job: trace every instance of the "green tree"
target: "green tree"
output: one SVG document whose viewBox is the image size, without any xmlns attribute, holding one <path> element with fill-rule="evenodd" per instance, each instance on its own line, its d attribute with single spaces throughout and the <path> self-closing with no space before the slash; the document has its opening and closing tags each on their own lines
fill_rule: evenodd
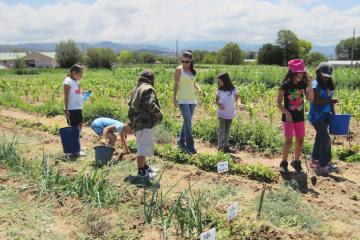
<svg viewBox="0 0 360 240">
<path fill-rule="evenodd" d="M 148 52 L 141 52 L 139 55 L 140 58 L 140 62 L 146 64 L 151 64 L 155 63 L 156 59 L 156 55 L 152 53 Z"/>
<path fill-rule="evenodd" d="M 352 56 L 353 40 L 353 38 L 349 38 L 347 39 L 342 40 L 337 44 L 336 49 L 336 55 L 337 59 L 342 60 L 351 60 Z M 360 37 L 359 37 L 355 39 L 354 54 L 354 60 L 360 60 Z"/>
<path fill-rule="evenodd" d="M 88 49 L 86 60 L 87 65 L 91 68 L 108 68 L 110 69 L 116 61 L 116 56 L 113 50 L 109 48 L 91 48 L 93 49 Z"/>
<path fill-rule="evenodd" d="M 283 59 L 283 52 L 281 48 L 272 44 L 268 43 L 269 44 L 265 44 L 259 49 L 258 56 L 257 60 L 259 64 L 267 64 L 271 65 L 275 64 L 278 65 L 282 65 Z"/>
<path fill-rule="evenodd" d="M 301 58 L 305 58 L 306 55 L 311 51 L 312 47 L 312 43 L 306 40 L 300 39 L 298 41 L 299 57 Z"/>
<path fill-rule="evenodd" d="M 316 66 L 320 63 L 328 60 L 322 53 L 318 52 L 311 52 L 307 54 L 304 59 L 307 66 L 308 65 Z"/>
<path fill-rule="evenodd" d="M 245 59 L 245 55 L 238 44 L 234 42 L 229 42 L 231 43 L 227 43 L 223 48 L 219 50 L 218 55 L 221 64 L 235 65 L 243 63 L 244 59 Z"/>
<path fill-rule="evenodd" d="M 17 57 L 15 61 L 14 62 L 14 68 L 17 69 L 22 69 L 26 68 L 26 66 L 25 61 L 21 58 Z"/>
<path fill-rule="evenodd" d="M 217 52 L 207 52 L 204 57 L 203 59 L 203 63 L 208 64 L 217 64 L 218 62 L 218 56 Z"/>
<path fill-rule="evenodd" d="M 117 59 L 119 63 L 124 64 L 128 64 L 135 63 L 134 55 L 133 52 L 125 50 L 121 51 Z"/>
<path fill-rule="evenodd" d="M 289 30 L 284 29 L 280 30 L 279 30 L 277 34 L 277 38 L 276 42 L 283 52 L 283 64 L 285 67 L 290 59 L 294 59 L 299 58 L 299 51 L 298 42 L 299 40 L 295 33 Z"/>
<path fill-rule="evenodd" d="M 66 41 L 60 41 L 56 46 L 56 60 L 60 67 L 67 68 L 71 67 L 72 65 L 81 61 L 82 60 L 82 56 L 79 49 L 76 45 L 76 43 L 72 40 L 68 40 Z"/>
</svg>

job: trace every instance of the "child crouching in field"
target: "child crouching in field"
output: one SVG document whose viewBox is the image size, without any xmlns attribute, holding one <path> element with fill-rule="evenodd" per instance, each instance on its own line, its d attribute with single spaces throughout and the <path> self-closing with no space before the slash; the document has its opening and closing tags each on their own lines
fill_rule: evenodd
<svg viewBox="0 0 360 240">
<path fill-rule="evenodd" d="M 240 99 L 237 90 L 233 84 L 227 72 L 218 75 L 218 90 L 216 96 L 216 103 L 218 107 L 217 113 L 219 121 L 218 144 L 218 150 L 228 153 L 232 153 L 236 151 L 230 148 L 229 143 L 230 127 L 233 119 L 236 115 L 235 104 L 236 102 L 239 107 L 241 107 Z"/>
<path fill-rule="evenodd" d="M 314 95 L 313 90 L 311 85 L 312 79 L 311 75 L 305 71 L 304 61 L 301 59 L 296 59 L 288 61 L 288 68 L 289 70 L 281 84 L 278 94 L 277 101 L 277 105 L 282 114 L 282 118 L 285 141 L 282 158 L 283 159 L 280 164 L 280 173 L 288 173 L 288 157 L 294 135 L 296 140 L 295 153 L 295 159 L 291 161 L 291 165 L 297 172 L 301 172 L 302 168 L 300 158 L 305 135 L 304 114 L 304 93 L 307 100 L 312 101 Z"/>
<path fill-rule="evenodd" d="M 110 146 L 114 147 L 117 139 L 116 133 L 119 133 L 120 137 L 120 140 L 123 146 L 124 150 L 124 154 L 128 154 L 130 153 L 126 140 L 126 136 L 132 134 L 133 134 L 132 130 L 128 125 L 121 122 L 117 120 L 109 118 L 97 118 L 92 122 L 91 127 L 95 132 L 97 134 L 104 139 L 105 143 L 106 144 Z"/>
<path fill-rule="evenodd" d="M 153 131 L 153 127 L 161 122 L 163 117 L 160 106 L 154 87 L 155 76 L 151 70 L 145 70 L 140 75 L 137 86 L 132 90 L 130 100 L 128 104 L 129 106 L 128 116 L 131 128 L 133 129 L 136 139 L 137 155 L 138 175 L 143 177 L 147 180 L 152 179 L 155 175 L 154 171 L 150 166 L 146 164 L 146 157 L 152 157 L 154 153 Z"/>
</svg>

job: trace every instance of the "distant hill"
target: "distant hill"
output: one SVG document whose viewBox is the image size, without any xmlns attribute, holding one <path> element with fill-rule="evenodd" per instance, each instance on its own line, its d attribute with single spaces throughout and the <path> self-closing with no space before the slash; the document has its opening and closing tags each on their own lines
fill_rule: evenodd
<svg viewBox="0 0 360 240">
<path fill-rule="evenodd" d="M 78 48 L 82 51 L 91 48 L 111 48 L 117 53 L 123 50 L 140 51 L 150 52 L 155 54 L 164 55 L 172 53 L 170 50 L 156 45 L 146 44 L 123 44 L 107 41 L 95 43 L 77 43 Z M 10 44 L 0 45 L 0 52 L 10 52 L 14 49 L 29 51 L 44 51 L 48 52 L 55 51 L 56 47 L 56 43 L 25 43 L 21 44 Z"/>
<path fill-rule="evenodd" d="M 77 45 L 80 49 L 85 51 L 89 48 L 111 48 L 117 53 L 123 50 L 140 51 L 150 52 L 159 55 L 166 55 L 173 54 L 176 50 L 175 41 L 171 42 L 159 42 L 131 44 L 125 44 L 117 43 L 109 41 L 102 41 L 104 42 L 92 43 L 77 43 Z M 20 49 L 28 51 L 44 51 L 48 52 L 55 51 L 56 43 L 25 43 L 21 44 L 10 44 L 0 45 L 0 52 L 9 52 L 15 49 Z M 179 51 L 186 49 L 195 49 L 211 51 L 216 51 L 222 48 L 226 43 L 225 41 L 179 41 Z M 326 56 L 330 58 L 335 58 L 335 46 L 327 46 L 313 45 L 312 51 L 317 51 L 322 53 Z M 261 48 L 262 44 L 241 43 L 239 42 L 240 47 L 245 51 L 257 51 Z"/>
</svg>

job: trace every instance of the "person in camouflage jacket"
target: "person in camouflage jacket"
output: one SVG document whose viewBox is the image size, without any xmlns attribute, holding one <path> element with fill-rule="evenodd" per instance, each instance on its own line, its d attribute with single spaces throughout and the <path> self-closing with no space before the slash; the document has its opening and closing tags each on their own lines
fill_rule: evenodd
<svg viewBox="0 0 360 240">
<path fill-rule="evenodd" d="M 137 155 L 138 171 L 139 175 L 149 178 L 151 178 L 155 175 L 153 170 L 145 163 L 146 157 L 152 157 L 154 148 L 153 143 L 152 128 L 161 122 L 163 117 L 160 105 L 157 98 L 154 87 L 154 82 L 155 78 L 153 72 L 150 70 L 144 70 L 139 77 L 137 86 L 132 90 L 130 100 L 128 104 L 129 106 L 128 116 L 129 120 L 129 124 L 135 133 L 137 146 Z"/>
</svg>

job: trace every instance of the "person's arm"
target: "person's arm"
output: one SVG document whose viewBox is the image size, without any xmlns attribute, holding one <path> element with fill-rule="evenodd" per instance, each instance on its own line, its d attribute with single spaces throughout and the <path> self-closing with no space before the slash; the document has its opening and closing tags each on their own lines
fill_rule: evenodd
<svg viewBox="0 0 360 240">
<path fill-rule="evenodd" d="M 66 84 L 64 86 L 64 112 L 67 118 L 71 117 L 70 116 L 69 109 L 68 111 L 69 100 L 69 96 L 71 88 L 71 86 Z"/>
<path fill-rule="evenodd" d="M 220 105 L 220 101 L 219 103 L 220 98 L 217 94 L 215 100 L 217 106 L 218 106 L 220 110 L 224 110 L 225 109 L 223 105 L 221 103 Z"/>
<path fill-rule="evenodd" d="M 124 153 L 127 154 L 131 153 L 130 152 L 129 148 L 128 147 L 127 142 L 125 138 L 125 132 L 121 132 L 123 133 L 120 133 L 120 139 L 124 149 Z"/>
<path fill-rule="evenodd" d="M 103 138 L 106 140 L 104 141 L 112 145 L 112 143 L 110 142 L 112 142 L 109 136 L 109 135 L 114 133 L 116 130 L 116 126 L 114 125 L 110 125 L 112 126 L 105 127 L 103 131 Z M 115 139 L 116 141 L 116 136 Z"/>
<path fill-rule="evenodd" d="M 307 80 L 306 84 L 307 82 L 306 93 L 306 99 L 309 101 L 313 101 L 314 99 L 314 92 L 312 87 L 312 83 L 313 79 L 311 74 L 307 72 L 306 74 L 307 76 Z"/>
<path fill-rule="evenodd" d="M 237 93 L 235 96 L 235 99 L 236 103 L 240 110 L 244 109 L 243 108 L 243 105 L 241 103 L 240 97 Z"/>
<path fill-rule="evenodd" d="M 144 94 L 142 101 L 144 105 L 144 108 L 154 116 L 157 120 L 161 121 L 163 117 L 161 111 L 159 104 L 158 106 L 158 101 L 155 92 L 152 90 L 150 90 L 145 93 Z"/>
<path fill-rule="evenodd" d="M 178 105 L 177 99 L 176 99 L 179 86 L 180 77 L 181 71 L 182 70 L 178 68 L 177 67 L 175 71 L 175 75 L 174 77 L 175 81 L 173 91 L 173 103 L 176 108 Z"/>
<path fill-rule="evenodd" d="M 284 114 L 285 114 L 286 118 L 287 123 L 288 122 L 292 122 L 293 121 L 292 118 L 291 114 L 283 105 L 283 101 L 285 93 L 285 91 L 281 89 L 280 89 L 278 93 L 277 100 L 277 106 L 280 111 Z"/>
<path fill-rule="evenodd" d="M 194 82 L 194 87 L 197 92 L 199 93 L 197 94 L 202 94 L 202 92 L 201 88 L 196 82 L 195 80 Z"/>
<path fill-rule="evenodd" d="M 333 109 L 334 106 L 333 105 L 339 101 L 336 99 L 320 99 L 318 92 L 315 88 L 314 90 L 313 88 L 314 96 L 313 103 L 314 101 L 315 106 L 320 106 L 328 104 L 331 104 Z"/>
</svg>

